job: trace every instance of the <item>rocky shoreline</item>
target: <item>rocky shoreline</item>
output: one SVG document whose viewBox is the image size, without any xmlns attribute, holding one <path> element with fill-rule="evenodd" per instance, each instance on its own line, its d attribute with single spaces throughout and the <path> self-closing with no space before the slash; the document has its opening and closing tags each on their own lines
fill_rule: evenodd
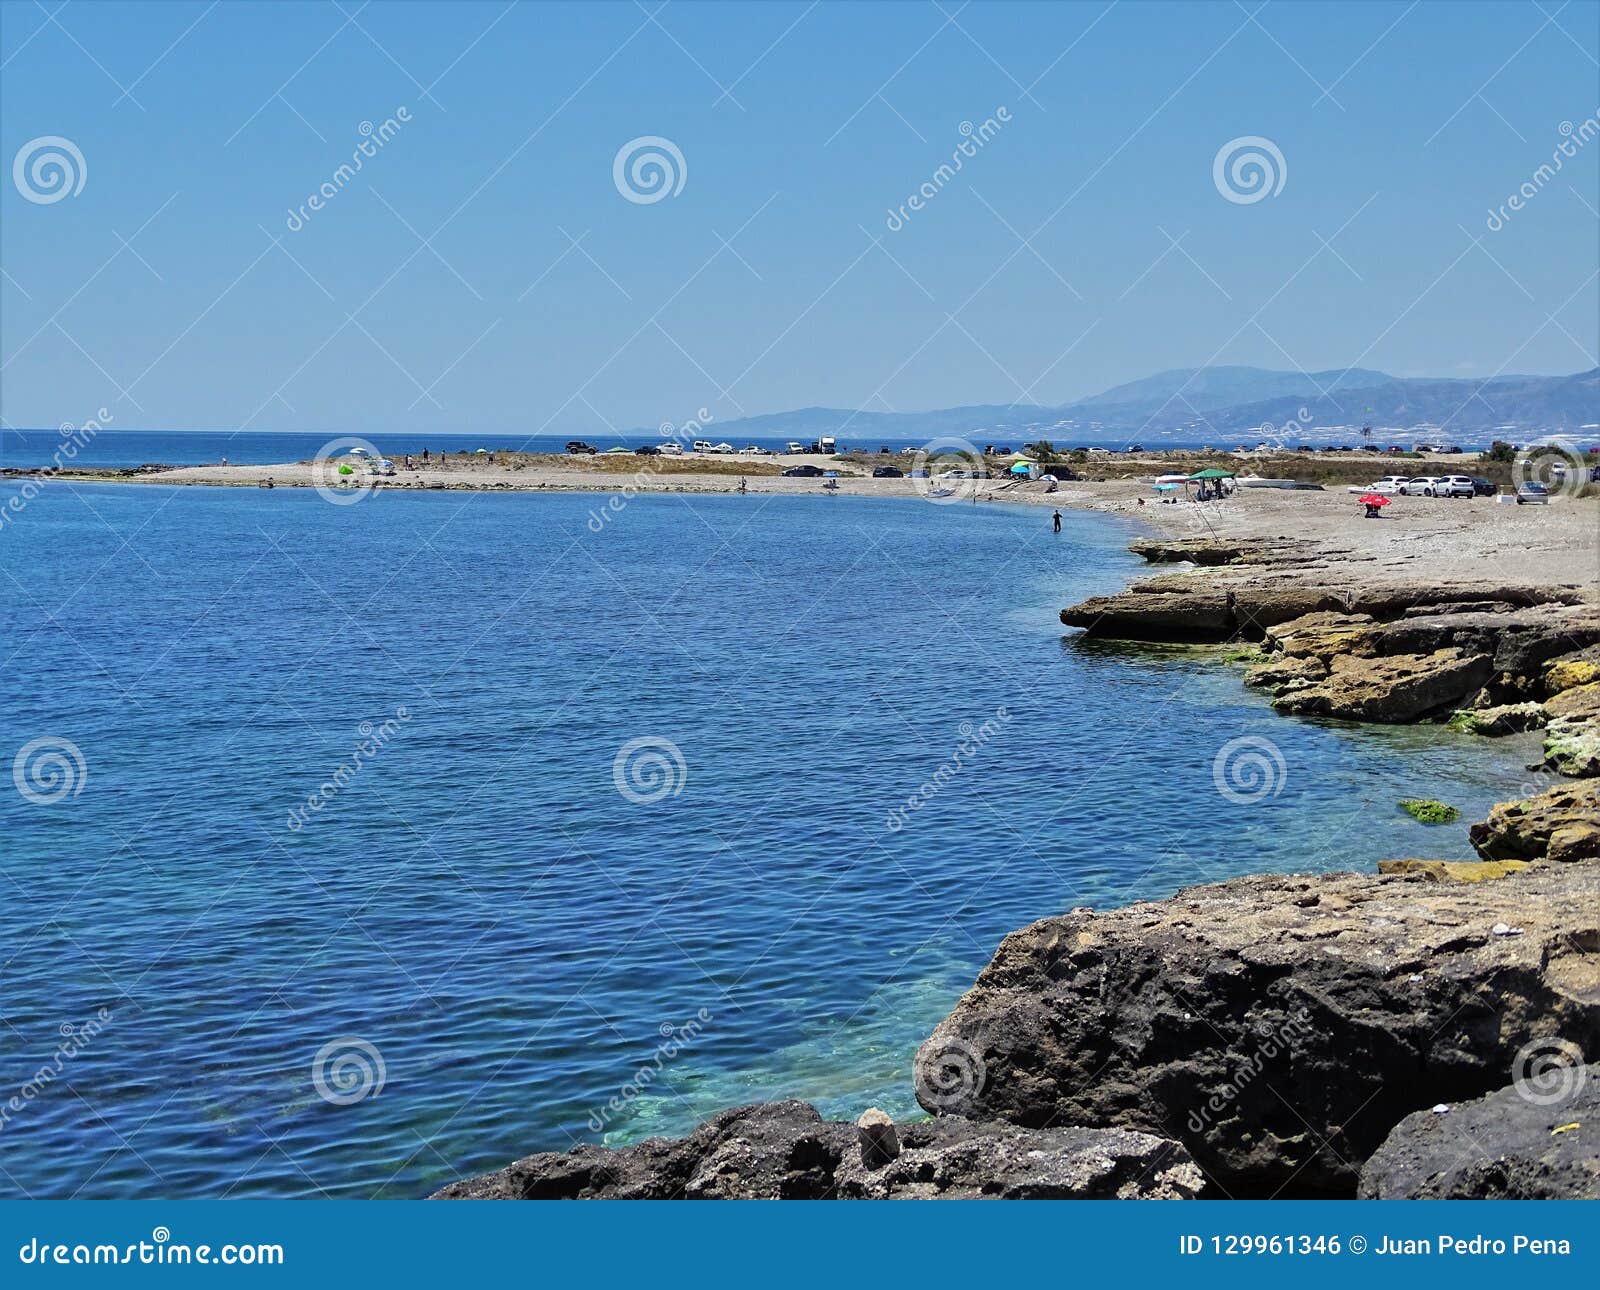
<svg viewBox="0 0 1600 1290">
<path fill-rule="evenodd" d="M 1061 611 L 1062 622 L 1096 638 L 1245 646 L 1246 682 L 1269 691 L 1283 715 L 1381 722 L 1441 721 L 1481 737 L 1539 728 L 1545 737 L 1532 796 L 1498 805 L 1469 834 L 1482 862 L 1384 861 L 1378 873 L 1243 877 L 1106 912 L 1075 910 L 1014 932 L 916 1056 L 916 1095 L 932 1120 L 896 1126 L 872 1109 L 855 1126 L 825 1121 L 803 1102 L 724 1111 L 687 1138 L 538 1155 L 441 1190 L 438 1198 L 1345 1197 L 1600 1197 L 1600 1117 L 1586 1060 L 1600 1054 L 1600 610 L 1592 586 L 1372 579 L 1310 545 L 1210 539 L 1134 543 L 1151 563 L 1189 567 Z"/>
</svg>

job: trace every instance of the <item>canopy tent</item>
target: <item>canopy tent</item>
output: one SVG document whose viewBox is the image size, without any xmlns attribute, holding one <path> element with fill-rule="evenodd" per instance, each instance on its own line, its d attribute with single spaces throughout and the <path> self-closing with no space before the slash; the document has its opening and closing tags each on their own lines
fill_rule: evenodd
<svg viewBox="0 0 1600 1290">
<path fill-rule="evenodd" d="M 1234 471 L 1217 468 L 1209 468 L 1187 476 L 1188 481 L 1205 481 L 1227 479 L 1231 479 L 1235 477 Z"/>
</svg>

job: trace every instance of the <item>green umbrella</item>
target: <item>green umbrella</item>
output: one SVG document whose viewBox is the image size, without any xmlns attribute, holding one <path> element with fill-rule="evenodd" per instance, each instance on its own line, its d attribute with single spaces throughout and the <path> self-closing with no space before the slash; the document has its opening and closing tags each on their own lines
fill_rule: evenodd
<svg viewBox="0 0 1600 1290">
<path fill-rule="evenodd" d="M 1216 468 L 1209 468 L 1186 477 L 1191 481 L 1215 480 L 1235 477 L 1235 472 Z"/>
</svg>

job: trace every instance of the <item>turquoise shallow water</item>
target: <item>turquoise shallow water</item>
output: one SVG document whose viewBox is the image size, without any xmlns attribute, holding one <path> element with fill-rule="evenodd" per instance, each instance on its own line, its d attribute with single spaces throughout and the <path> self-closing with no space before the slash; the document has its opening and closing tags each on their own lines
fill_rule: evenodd
<svg viewBox="0 0 1600 1290">
<path fill-rule="evenodd" d="M 707 1111 L 754 1099 L 798 1095 L 852 1117 L 869 1103 L 911 1113 L 910 1056 L 1012 928 L 1077 905 L 1108 906 L 1241 872 L 1365 867 L 1382 855 L 1468 856 L 1465 825 L 1521 782 L 1526 742 L 1484 743 L 1441 730 L 1338 727 L 1278 719 L 1235 673 L 1186 651 L 1083 646 L 1062 633 L 1056 610 L 1134 574 L 1124 526 L 1073 513 L 1057 538 L 1041 510 L 831 498 L 641 497 L 592 532 L 593 496 L 389 495 L 337 506 L 311 492 L 49 485 L 0 529 L 0 695 L 5 759 L 59 753 L 61 775 L 0 791 L 0 1191 L 16 1196 L 416 1195 L 529 1151 L 687 1130 Z M 1256 802 L 1230 800 L 1213 777 L 1219 751 L 1241 738 L 1228 764 L 1255 753 L 1270 790 Z M 1393 805 L 1415 794 L 1461 806 L 1462 824 L 1428 829 Z"/>
</svg>

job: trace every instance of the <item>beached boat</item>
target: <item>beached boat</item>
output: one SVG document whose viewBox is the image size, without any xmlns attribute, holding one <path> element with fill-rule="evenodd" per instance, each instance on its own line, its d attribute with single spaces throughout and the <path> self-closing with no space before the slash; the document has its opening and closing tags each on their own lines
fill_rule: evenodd
<svg viewBox="0 0 1600 1290">
<path fill-rule="evenodd" d="M 1275 478 L 1267 478 L 1256 476 L 1243 476 L 1236 480 L 1237 485 L 1246 488 L 1269 488 L 1308 491 L 1323 491 L 1322 486 L 1314 482 Z"/>
</svg>

